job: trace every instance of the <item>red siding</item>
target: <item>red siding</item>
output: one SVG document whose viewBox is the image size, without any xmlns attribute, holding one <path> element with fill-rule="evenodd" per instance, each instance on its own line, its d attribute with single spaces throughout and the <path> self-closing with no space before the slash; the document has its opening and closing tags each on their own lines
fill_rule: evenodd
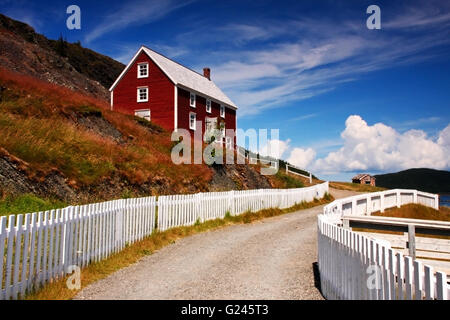
<svg viewBox="0 0 450 320">
<path fill-rule="evenodd" d="M 225 120 L 225 125 L 226 129 L 232 129 L 236 130 L 236 110 L 225 108 L 226 111 L 225 118 L 220 117 L 220 104 L 213 101 L 211 103 L 211 113 L 206 113 L 206 98 L 199 95 L 196 96 L 196 107 L 194 108 L 190 106 L 190 92 L 184 89 L 178 88 L 178 128 L 189 129 L 189 118 L 191 112 L 195 113 L 197 121 L 202 121 L 202 137 L 205 130 L 205 121 L 206 117 L 217 118 L 218 123 Z M 194 136 L 194 131 L 190 130 L 192 136 Z M 196 130 L 200 130 L 199 126 Z"/>
<path fill-rule="evenodd" d="M 169 79 L 149 57 L 143 51 L 128 71 L 119 82 L 114 90 L 113 103 L 113 110 L 129 114 L 134 114 L 135 110 L 142 109 L 151 109 L 151 121 L 170 131 L 174 130 L 174 85 Z M 137 88 L 143 86 L 149 86 L 149 102 L 137 103 Z M 137 78 L 138 63 L 149 62 L 149 77 L 140 79 Z"/>
</svg>

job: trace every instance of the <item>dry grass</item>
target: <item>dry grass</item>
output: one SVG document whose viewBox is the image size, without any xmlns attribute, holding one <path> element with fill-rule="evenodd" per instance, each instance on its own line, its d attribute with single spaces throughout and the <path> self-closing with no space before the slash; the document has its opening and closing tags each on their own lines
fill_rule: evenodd
<svg viewBox="0 0 450 320">
<path fill-rule="evenodd" d="M 450 208 L 441 206 L 439 210 L 434 209 L 429 207 L 418 204 L 409 204 L 396 208 L 386 209 L 383 213 L 379 212 L 374 213 L 371 215 L 377 216 L 392 217 L 403 218 L 416 219 L 431 220 L 450 221 Z"/>
<path fill-rule="evenodd" d="M 195 165 L 195 170 L 189 165 L 174 165 L 170 156 L 172 145 L 169 133 L 163 130 L 153 132 L 136 121 L 134 117 L 110 111 L 108 103 L 32 77 L 17 74 L 0 68 L 0 85 L 9 89 L 3 91 L 0 100 L 0 146 L 15 156 L 29 163 L 32 170 L 41 170 L 45 172 L 56 168 L 77 185 L 89 185 L 96 184 L 115 175 L 124 177 L 133 184 L 142 184 L 149 181 L 157 175 L 166 178 L 171 190 L 178 191 L 183 187 L 179 178 L 181 176 L 187 181 L 195 182 L 200 189 L 205 189 L 212 176 L 212 171 L 205 165 Z M 120 143 L 79 126 L 70 118 L 73 112 L 85 113 L 86 110 L 95 111 L 122 133 L 126 143 Z"/>
<path fill-rule="evenodd" d="M 429 207 L 417 204 L 408 204 L 402 206 L 399 208 L 394 208 L 386 209 L 383 213 L 379 212 L 372 213 L 373 216 L 394 217 L 399 218 L 416 219 L 429 220 L 450 221 L 450 208 L 442 206 L 438 211 L 434 209 Z M 380 233 L 385 234 L 403 235 L 403 232 L 392 231 L 376 230 L 361 228 L 352 228 L 353 231 L 362 232 Z M 431 235 L 418 233 L 415 235 L 419 236 L 431 238 L 446 239 L 450 239 L 450 236 L 440 235 Z"/>
<path fill-rule="evenodd" d="M 197 233 L 214 230 L 235 224 L 250 223 L 262 219 L 313 207 L 319 205 L 328 203 L 334 200 L 332 196 L 328 194 L 322 199 L 316 199 L 312 202 L 308 203 L 304 202 L 287 209 L 267 209 L 255 213 L 247 212 L 238 216 L 232 216 L 228 215 L 223 219 L 218 219 L 201 223 L 188 227 L 180 227 L 171 229 L 164 232 L 157 232 L 141 241 L 135 243 L 127 247 L 120 252 L 100 262 L 89 265 L 81 271 L 81 280 L 82 288 L 87 286 L 92 283 L 104 278 L 118 270 L 128 266 L 136 262 L 143 257 L 151 254 L 165 246 L 173 243 L 179 239 Z M 25 299 L 32 300 L 66 300 L 71 299 L 80 291 L 74 290 L 69 290 L 66 285 L 67 276 L 62 279 L 46 285 L 40 290 L 25 297 Z"/>
<path fill-rule="evenodd" d="M 329 183 L 329 187 L 340 190 L 344 190 L 360 192 L 375 192 L 387 190 L 386 188 L 379 187 L 367 185 L 353 183 L 343 182 L 336 182 L 334 181 Z"/>
</svg>

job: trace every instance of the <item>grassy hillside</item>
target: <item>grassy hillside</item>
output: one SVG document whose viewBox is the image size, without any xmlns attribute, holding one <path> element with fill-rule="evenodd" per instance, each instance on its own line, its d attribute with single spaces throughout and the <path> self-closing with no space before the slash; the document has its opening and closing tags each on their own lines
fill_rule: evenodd
<svg viewBox="0 0 450 320">
<path fill-rule="evenodd" d="M 194 165 L 195 169 L 185 165 L 176 166 L 171 162 L 170 153 L 172 145 L 168 133 L 149 123 L 145 127 L 132 117 L 108 111 L 108 106 L 105 102 L 73 92 L 67 89 L 2 69 L 0 73 L 0 85 L 3 89 L 0 98 L 0 146 L 7 152 L 25 162 L 26 170 L 31 175 L 44 176 L 53 170 L 63 175 L 71 187 L 81 189 L 116 179 L 127 184 L 131 187 L 148 183 L 150 191 L 155 186 L 164 184 L 173 191 L 183 191 L 182 185 L 191 185 L 199 189 L 205 189 L 211 177 L 211 171 L 206 165 Z M 85 125 L 89 121 L 95 125 Z"/>
<path fill-rule="evenodd" d="M 35 45 L 44 50 L 52 52 L 61 58 L 80 73 L 90 79 L 99 82 L 104 88 L 109 88 L 125 67 L 122 63 L 91 50 L 83 47 L 80 42 L 74 43 L 69 43 L 62 38 L 55 40 L 48 39 L 44 36 L 35 32 L 35 30 L 29 25 L 0 14 L 0 28 L 10 32 L 31 44 Z M 51 57 L 47 60 L 54 60 L 46 66 L 48 67 L 54 63 L 62 73 L 63 69 L 62 64 Z M 40 57 L 38 63 L 45 63 L 46 58 L 44 54 L 44 57 Z"/>
<path fill-rule="evenodd" d="M 260 175 L 258 166 L 240 165 L 223 166 L 191 165 L 174 165 L 169 154 L 174 144 L 170 139 L 170 133 L 145 120 L 110 111 L 107 103 L 56 85 L 0 68 L 0 156 L 0 203 L 22 203 L 22 199 L 10 198 L 28 193 L 44 199 L 47 204 L 54 205 L 53 200 L 46 201 L 50 198 L 72 204 L 126 197 L 149 195 L 191 193 L 214 190 L 246 189 L 275 187 L 280 188 L 303 187 L 303 182 L 282 172 L 270 177 Z"/>
<path fill-rule="evenodd" d="M 375 176 L 377 186 L 379 186 L 391 189 L 395 188 L 414 189 L 434 193 L 450 193 L 450 172 L 423 168 L 419 168 L 415 169 L 411 169 L 394 173 L 378 175 Z"/>
</svg>

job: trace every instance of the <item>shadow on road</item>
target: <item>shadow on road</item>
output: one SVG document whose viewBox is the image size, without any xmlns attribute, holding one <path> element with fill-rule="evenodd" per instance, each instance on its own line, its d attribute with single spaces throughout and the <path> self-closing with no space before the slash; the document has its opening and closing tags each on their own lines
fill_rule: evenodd
<svg viewBox="0 0 450 320">
<path fill-rule="evenodd" d="M 322 296 L 323 296 L 321 288 L 320 275 L 319 269 L 318 262 L 314 262 L 313 264 L 312 262 L 312 266 L 314 278 L 314 285 L 319 291 Z"/>
</svg>

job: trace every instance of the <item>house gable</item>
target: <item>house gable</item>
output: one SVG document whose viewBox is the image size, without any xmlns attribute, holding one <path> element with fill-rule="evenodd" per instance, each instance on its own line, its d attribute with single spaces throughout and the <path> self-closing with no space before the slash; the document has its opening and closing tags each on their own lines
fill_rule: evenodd
<svg viewBox="0 0 450 320">
<path fill-rule="evenodd" d="M 138 111 L 146 110 L 150 110 L 151 114 L 151 120 L 157 124 L 168 130 L 174 130 L 174 109 L 175 97 L 174 93 L 175 87 L 173 83 L 167 76 L 153 61 L 145 52 L 141 52 L 133 58 L 133 59 L 121 75 L 113 88 L 114 95 L 113 110 L 129 114 L 134 114 Z M 138 65 L 143 63 L 148 63 L 148 77 L 142 78 L 138 78 Z M 142 102 L 138 102 L 138 92 L 139 88 L 148 88 L 148 101 Z"/>
</svg>

